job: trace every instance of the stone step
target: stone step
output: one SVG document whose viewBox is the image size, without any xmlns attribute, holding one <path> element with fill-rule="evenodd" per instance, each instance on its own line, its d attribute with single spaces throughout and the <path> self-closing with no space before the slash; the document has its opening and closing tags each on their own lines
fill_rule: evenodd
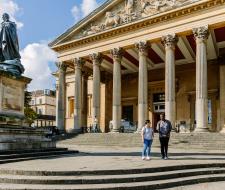
<svg viewBox="0 0 225 190">
<path fill-rule="evenodd" d="M 140 147 L 142 146 L 140 134 L 136 133 L 131 133 L 127 134 L 121 133 L 117 134 L 109 133 L 89 133 L 87 134 L 81 134 L 71 138 L 62 140 L 62 141 L 58 142 L 63 145 L 79 145 L 102 146 L 113 146 L 134 147 Z M 215 150 L 225 150 L 225 136 L 224 134 L 214 133 L 192 133 L 182 134 L 172 133 L 171 136 L 169 146 L 173 146 L 175 148 L 189 148 L 194 149 Z M 158 139 L 158 135 L 156 132 L 155 137 L 153 143 L 153 147 L 159 147 L 160 143 Z"/>
<path fill-rule="evenodd" d="M 20 150 L 14 150 L 0 151 L 0 155 L 4 155 L 15 154 L 32 153 L 37 152 L 43 152 L 56 151 L 56 150 L 60 151 L 67 150 L 67 148 L 48 148 L 44 149 L 36 149 Z"/>
<path fill-rule="evenodd" d="M 12 184 L 4 183 L 0 184 L 0 189 L 3 190 L 79 190 L 112 190 L 146 190 L 165 189 L 180 186 L 202 183 L 220 181 L 225 181 L 225 174 L 212 174 L 210 175 L 193 176 L 187 177 L 181 177 L 173 179 L 167 179 L 151 181 L 138 182 L 126 183 L 121 183 L 99 184 L 88 184 L 76 185 L 78 184 L 70 185 L 50 185 L 42 184 L 44 185 L 30 184 Z"/>
<path fill-rule="evenodd" d="M 174 179 L 183 177 L 198 176 L 204 175 L 221 174 L 225 174 L 225 168 L 204 168 L 202 169 L 190 169 L 174 171 L 153 173 L 148 173 L 121 175 L 108 175 L 86 176 L 33 176 L 11 175 L 0 175 L 0 183 L 23 184 L 49 184 L 47 185 L 53 184 L 51 185 L 58 184 L 80 184 L 78 185 L 87 184 L 99 184 L 122 183 L 127 183 L 140 182 L 160 180 Z"/>
<path fill-rule="evenodd" d="M 60 150 L 58 151 L 41 152 L 29 153 L 18 154 L 8 155 L 1 155 L 0 158 L 0 164 L 10 163 L 15 162 L 25 161 L 39 159 L 61 156 L 62 155 L 66 155 L 71 154 L 78 153 L 78 151 L 62 150 Z"/>
<path fill-rule="evenodd" d="M 58 149 L 60 150 L 54 149 L 56 150 L 47 151 L 49 152 L 45 151 L 34 152 L 24 153 L 10 154 L 0 155 L 0 160 L 4 160 L 13 159 L 21 158 L 36 157 L 43 156 L 54 155 L 63 154 L 76 153 L 73 151 L 64 150 Z"/>
<path fill-rule="evenodd" d="M 139 174 L 152 173 L 165 172 L 180 171 L 184 170 L 205 169 L 210 169 L 217 168 L 221 169 L 225 168 L 225 163 L 205 163 L 203 164 L 192 164 L 176 165 L 159 167 L 143 168 L 126 169 L 112 170 L 92 170 L 72 171 L 56 171 L 52 170 L 52 171 L 31 170 L 17 170 L 1 169 L 0 171 L 0 175 L 6 175 L 37 176 L 98 176 L 104 174 L 104 176 L 109 175 L 109 176 L 116 175 L 126 175 Z"/>
</svg>

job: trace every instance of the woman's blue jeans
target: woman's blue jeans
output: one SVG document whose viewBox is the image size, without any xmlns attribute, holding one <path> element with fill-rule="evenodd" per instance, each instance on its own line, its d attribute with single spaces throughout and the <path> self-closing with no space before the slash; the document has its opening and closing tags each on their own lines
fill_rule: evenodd
<svg viewBox="0 0 225 190">
<path fill-rule="evenodd" d="M 142 156 L 143 157 L 148 156 L 146 157 L 150 157 L 151 147 L 153 140 L 150 140 L 144 139 L 143 147 Z"/>
</svg>

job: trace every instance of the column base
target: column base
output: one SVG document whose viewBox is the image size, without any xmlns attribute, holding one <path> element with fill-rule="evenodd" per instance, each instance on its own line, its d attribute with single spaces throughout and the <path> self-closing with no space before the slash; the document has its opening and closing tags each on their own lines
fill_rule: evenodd
<svg viewBox="0 0 225 190">
<path fill-rule="evenodd" d="M 196 128 L 194 131 L 194 133 L 205 133 L 210 132 L 209 129 L 210 128 Z"/>
<path fill-rule="evenodd" d="M 138 128 L 135 133 L 141 133 L 142 129 L 143 128 Z"/>
<path fill-rule="evenodd" d="M 225 128 L 223 128 L 220 132 L 220 133 L 224 133 L 225 135 Z"/>
<path fill-rule="evenodd" d="M 67 133 L 72 134 L 79 134 L 83 131 L 80 129 L 70 129 L 66 131 Z"/>
<path fill-rule="evenodd" d="M 111 129 L 113 130 L 109 133 L 120 133 L 119 129 Z"/>
</svg>

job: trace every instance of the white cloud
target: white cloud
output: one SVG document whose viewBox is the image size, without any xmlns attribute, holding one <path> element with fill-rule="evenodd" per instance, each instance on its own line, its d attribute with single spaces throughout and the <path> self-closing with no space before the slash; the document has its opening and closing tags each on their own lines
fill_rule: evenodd
<svg viewBox="0 0 225 190">
<path fill-rule="evenodd" d="M 85 16 L 89 14 L 89 13 L 95 9 L 98 5 L 96 0 L 83 0 L 81 6 L 82 12 L 84 17 Z"/>
<path fill-rule="evenodd" d="M 11 0 L 0 0 L 0 16 L 2 16 L 2 14 L 6 12 L 7 13 L 9 14 L 11 18 L 9 19 L 12 21 L 16 22 L 18 28 L 19 28 L 23 27 L 23 23 L 16 20 L 15 15 L 21 11 L 20 7 L 15 2 Z"/>
<path fill-rule="evenodd" d="M 80 11 L 79 7 L 75 5 L 71 10 L 71 12 L 74 18 L 75 22 L 77 22 L 80 18 Z"/>
<path fill-rule="evenodd" d="M 54 64 L 54 63 L 57 59 L 56 54 L 46 45 L 48 44 L 35 43 L 31 43 L 33 44 L 29 44 L 20 52 L 21 54 L 21 61 L 24 67 L 25 67 L 25 71 L 24 75 L 33 79 L 31 83 L 28 85 L 28 89 L 30 90 L 45 89 L 52 89 L 55 82 L 55 81 L 54 77 L 50 74 L 52 73 L 51 69 L 48 64 L 50 63 Z"/>
<path fill-rule="evenodd" d="M 82 2 L 79 6 L 75 5 L 71 10 L 71 12 L 74 18 L 75 22 L 76 22 L 80 19 L 86 16 L 92 11 L 96 8 L 97 8 L 98 4 L 96 0 L 82 0 Z"/>
</svg>

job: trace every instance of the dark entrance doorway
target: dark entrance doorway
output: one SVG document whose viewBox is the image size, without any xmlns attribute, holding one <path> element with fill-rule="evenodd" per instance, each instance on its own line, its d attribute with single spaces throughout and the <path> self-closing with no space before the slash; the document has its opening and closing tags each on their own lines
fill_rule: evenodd
<svg viewBox="0 0 225 190">
<path fill-rule="evenodd" d="M 133 122 L 133 105 L 129 105 L 131 106 L 123 106 L 122 109 L 122 119 L 126 119 L 125 120 Z"/>
<path fill-rule="evenodd" d="M 153 116 L 153 120 L 152 124 L 153 124 L 154 131 L 156 131 L 157 123 L 160 119 L 160 115 L 161 113 L 154 113 Z M 161 112 L 163 113 L 165 112 Z"/>
</svg>

